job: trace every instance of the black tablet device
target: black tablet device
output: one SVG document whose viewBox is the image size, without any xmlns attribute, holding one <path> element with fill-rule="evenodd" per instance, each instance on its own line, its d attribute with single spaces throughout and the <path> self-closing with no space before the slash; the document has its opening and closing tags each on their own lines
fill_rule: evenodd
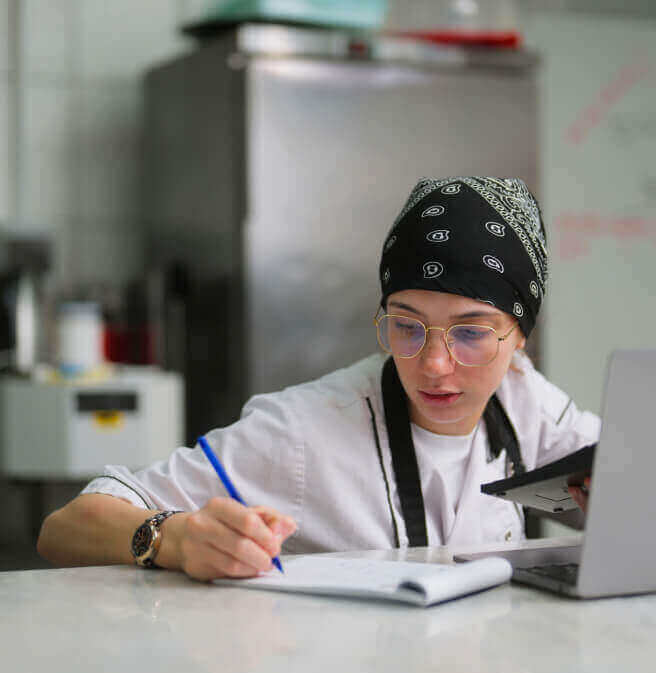
<svg viewBox="0 0 656 673">
<path fill-rule="evenodd" d="M 585 477 L 591 475 L 593 461 L 596 444 L 584 447 L 556 461 L 519 475 L 481 485 L 481 491 L 486 494 L 499 497 L 516 502 L 522 505 L 552 512 L 562 512 L 576 508 L 578 506 L 568 493 L 568 485 L 582 485 Z"/>
</svg>

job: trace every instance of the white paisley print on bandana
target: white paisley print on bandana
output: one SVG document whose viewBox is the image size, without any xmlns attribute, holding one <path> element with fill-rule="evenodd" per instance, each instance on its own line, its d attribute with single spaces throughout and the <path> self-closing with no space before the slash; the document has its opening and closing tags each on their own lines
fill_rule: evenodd
<svg viewBox="0 0 656 673">
<path fill-rule="evenodd" d="M 498 237 L 505 237 L 505 225 L 495 222 L 487 222 L 485 225 L 486 229 L 492 234 Z"/>
<path fill-rule="evenodd" d="M 479 193 L 495 210 L 514 231 L 528 254 L 535 272 L 541 293 L 545 294 L 547 277 L 547 256 L 546 241 L 541 227 L 539 208 L 524 182 L 518 178 L 472 177 L 448 177 L 440 179 L 423 178 L 418 182 L 396 220 L 394 226 L 418 203 L 426 196 L 437 190 L 449 195 L 458 194 L 460 190 L 460 183 L 464 183 Z"/>
<path fill-rule="evenodd" d="M 393 234 L 388 240 L 385 246 L 385 252 L 389 251 L 397 240 L 397 237 Z"/>
<path fill-rule="evenodd" d="M 484 264 L 490 268 L 500 273 L 504 273 L 504 266 L 502 262 L 497 258 L 491 255 L 484 255 L 483 260 Z"/>
<path fill-rule="evenodd" d="M 421 217 L 423 218 L 428 217 L 432 217 L 442 215 L 445 211 L 444 206 L 438 205 L 436 206 L 431 206 L 427 208 L 422 212 Z"/>
<path fill-rule="evenodd" d="M 426 262 L 423 266 L 424 277 L 428 279 L 436 278 L 443 274 L 444 269 L 443 266 L 440 262 L 433 261 L 429 262 Z"/>
<path fill-rule="evenodd" d="M 426 236 L 427 240 L 433 243 L 438 243 L 447 241 L 449 238 L 449 230 L 436 230 L 431 232 Z"/>
</svg>

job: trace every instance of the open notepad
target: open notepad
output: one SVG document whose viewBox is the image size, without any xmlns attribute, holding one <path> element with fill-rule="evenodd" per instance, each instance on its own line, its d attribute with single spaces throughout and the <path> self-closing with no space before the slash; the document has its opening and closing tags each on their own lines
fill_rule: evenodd
<svg viewBox="0 0 656 673">
<path fill-rule="evenodd" d="M 482 590 L 509 581 L 513 570 L 509 562 L 503 558 L 491 557 L 455 565 L 392 561 L 372 559 L 351 559 L 318 555 L 308 555 L 284 560 L 284 575 L 275 570 L 255 578 L 234 580 L 225 579 L 215 580 L 216 584 L 255 589 L 393 600 L 424 606 L 428 606 Z"/>
</svg>

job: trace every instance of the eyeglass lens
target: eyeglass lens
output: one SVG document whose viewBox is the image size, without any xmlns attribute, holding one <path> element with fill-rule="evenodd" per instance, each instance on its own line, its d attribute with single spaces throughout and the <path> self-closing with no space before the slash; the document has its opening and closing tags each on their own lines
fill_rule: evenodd
<svg viewBox="0 0 656 673">
<path fill-rule="evenodd" d="M 454 358 L 463 365 L 479 365 L 486 364 L 495 358 L 498 350 L 498 339 L 494 329 L 486 326 L 466 325 L 454 325 L 446 333 L 446 338 L 449 350 Z M 381 317 L 378 323 L 378 337 L 382 347 L 388 352 L 401 357 L 413 357 L 420 352 L 427 338 L 426 329 L 421 322 L 413 318 L 389 315 Z"/>
</svg>

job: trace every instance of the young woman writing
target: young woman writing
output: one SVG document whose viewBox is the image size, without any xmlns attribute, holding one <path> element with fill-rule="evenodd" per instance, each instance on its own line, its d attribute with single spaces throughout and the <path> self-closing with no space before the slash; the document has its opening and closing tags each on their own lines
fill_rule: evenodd
<svg viewBox="0 0 656 673">
<path fill-rule="evenodd" d="M 207 432 L 206 437 L 247 503 L 264 503 L 263 507 L 246 507 L 230 499 L 200 448 L 178 448 L 169 459 L 133 474 L 121 466 L 110 466 L 73 501 L 46 518 L 39 541 L 39 552 L 57 564 L 134 563 L 130 542 L 145 519 L 164 512 L 146 526 L 160 533 L 156 541 L 147 540 L 141 562 L 182 570 L 198 580 L 226 576 L 248 576 L 271 567 L 271 558 L 280 553 L 386 548 L 410 545 L 466 545 L 523 538 L 523 512 L 513 503 L 483 495 L 479 485 L 548 463 L 599 439 L 600 418 L 578 410 L 570 398 L 536 371 L 522 349 L 534 326 L 545 291 L 547 264 L 545 233 L 537 203 L 521 180 L 484 177 L 421 179 L 385 239 L 380 263 L 381 303 L 374 322 L 383 352 L 311 382 L 250 399 L 236 424 Z M 585 497 L 580 490 L 574 495 L 583 506 Z"/>
</svg>

